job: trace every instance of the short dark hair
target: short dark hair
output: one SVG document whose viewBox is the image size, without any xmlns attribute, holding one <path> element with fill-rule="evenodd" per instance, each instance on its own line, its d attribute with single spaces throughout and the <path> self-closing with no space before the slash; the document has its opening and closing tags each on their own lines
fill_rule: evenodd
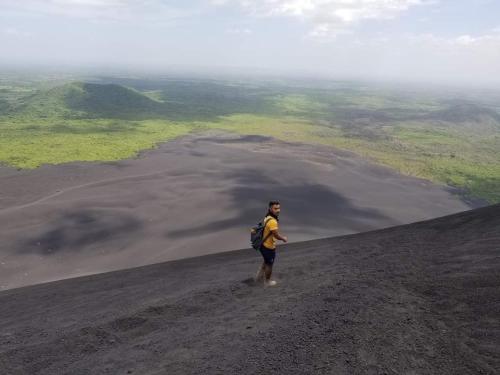
<svg viewBox="0 0 500 375">
<path fill-rule="evenodd" d="M 269 208 L 270 208 L 275 205 L 280 205 L 280 202 L 278 201 L 270 201 L 269 204 Z"/>
</svg>

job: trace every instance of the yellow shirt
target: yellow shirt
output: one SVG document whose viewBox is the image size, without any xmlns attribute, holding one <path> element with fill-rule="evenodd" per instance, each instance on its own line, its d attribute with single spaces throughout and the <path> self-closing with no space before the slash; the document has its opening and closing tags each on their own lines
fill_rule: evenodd
<svg viewBox="0 0 500 375">
<path fill-rule="evenodd" d="M 264 246 L 269 249 L 275 249 L 276 247 L 276 241 L 273 235 L 274 234 L 268 234 L 273 230 L 277 230 L 278 228 L 278 223 L 276 219 L 268 215 L 268 216 L 265 217 L 264 221 L 268 219 L 265 229 L 264 228 L 263 238 L 267 238 L 263 243 Z"/>
</svg>

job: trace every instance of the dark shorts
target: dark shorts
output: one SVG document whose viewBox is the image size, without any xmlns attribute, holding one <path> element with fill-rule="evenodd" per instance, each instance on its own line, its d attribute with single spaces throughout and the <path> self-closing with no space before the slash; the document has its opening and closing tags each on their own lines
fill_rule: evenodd
<svg viewBox="0 0 500 375">
<path fill-rule="evenodd" d="M 264 263 L 266 264 L 273 265 L 275 258 L 276 254 L 276 250 L 269 249 L 264 246 L 261 246 L 260 251 L 264 259 Z"/>
</svg>

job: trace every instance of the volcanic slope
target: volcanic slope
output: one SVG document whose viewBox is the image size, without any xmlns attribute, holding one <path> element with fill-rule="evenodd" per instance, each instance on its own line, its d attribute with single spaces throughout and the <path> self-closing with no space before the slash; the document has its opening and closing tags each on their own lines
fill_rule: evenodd
<svg viewBox="0 0 500 375">
<path fill-rule="evenodd" d="M 500 367 L 500 204 L 429 220 L 369 232 L 280 246 L 275 267 L 277 286 L 264 288 L 251 280 L 261 260 L 253 250 L 246 249 L 4 291 L 0 293 L 0 366 L 2 374 L 222 374 L 498 374 Z"/>
<path fill-rule="evenodd" d="M 139 119 L 145 117 L 149 118 L 155 114 L 162 113 L 164 110 L 160 102 L 154 100 L 133 89 L 115 84 L 98 84 L 75 81 L 43 91 L 38 92 L 24 99 L 22 104 L 12 109 L 12 114 L 23 116 L 29 115 L 33 118 L 114 118 Z"/>
</svg>

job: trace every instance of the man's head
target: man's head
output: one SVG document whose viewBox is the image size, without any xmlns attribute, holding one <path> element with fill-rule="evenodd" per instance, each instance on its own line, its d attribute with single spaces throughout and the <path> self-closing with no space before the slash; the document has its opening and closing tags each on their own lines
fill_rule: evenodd
<svg viewBox="0 0 500 375">
<path fill-rule="evenodd" d="M 278 201 L 270 201 L 269 204 L 269 210 L 273 215 L 278 216 L 279 216 L 280 210 L 280 202 Z"/>
</svg>

